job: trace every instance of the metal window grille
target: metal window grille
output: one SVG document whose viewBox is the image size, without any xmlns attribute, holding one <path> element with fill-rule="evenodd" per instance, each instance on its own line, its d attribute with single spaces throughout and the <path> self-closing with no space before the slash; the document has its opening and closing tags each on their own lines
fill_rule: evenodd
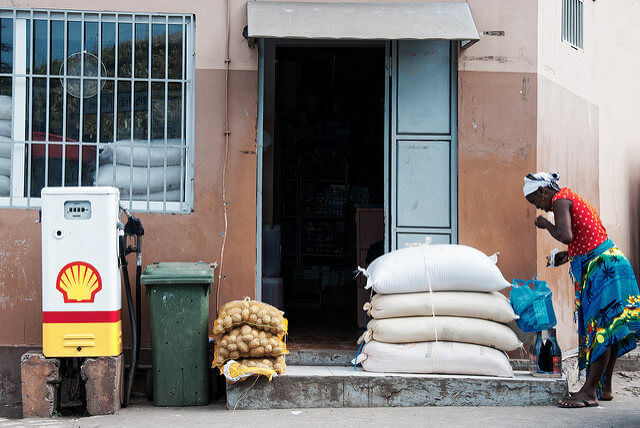
<svg viewBox="0 0 640 428">
<path fill-rule="evenodd" d="M 562 40 L 571 44 L 574 48 L 583 49 L 583 0 L 562 0 Z"/>
<path fill-rule="evenodd" d="M 46 186 L 114 186 L 120 188 L 121 200 L 131 210 L 153 212 L 190 212 L 193 206 L 194 84 L 194 24 L 192 15 L 40 10 L 0 9 L 0 207 L 30 208 L 40 206 L 40 190 Z"/>
</svg>

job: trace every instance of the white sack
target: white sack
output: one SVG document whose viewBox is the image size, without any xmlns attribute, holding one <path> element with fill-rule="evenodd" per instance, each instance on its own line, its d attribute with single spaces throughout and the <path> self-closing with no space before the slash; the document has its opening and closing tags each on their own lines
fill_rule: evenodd
<svg viewBox="0 0 640 428">
<path fill-rule="evenodd" d="M 179 189 L 175 190 L 168 190 L 166 193 L 166 202 L 179 202 L 181 199 L 181 193 Z M 149 198 L 150 201 L 164 201 L 164 192 L 160 192 L 150 193 Z M 146 194 L 141 196 L 146 197 Z"/>
<path fill-rule="evenodd" d="M 13 143 L 5 143 L 4 141 L 0 140 L 0 158 L 11 158 L 11 154 L 12 148 Z"/>
<path fill-rule="evenodd" d="M 366 270 L 362 270 L 363 274 L 368 278 L 366 288 L 373 288 L 377 293 L 384 294 L 405 293 L 431 291 L 456 291 L 498 291 L 510 285 L 505 279 L 496 265 L 497 258 L 487 256 L 480 251 L 471 247 L 459 245 L 419 245 L 393 251 L 382 256 L 373 261 Z"/>
<path fill-rule="evenodd" d="M 180 202 L 180 197 L 181 193 L 179 189 L 175 190 L 167 190 L 166 195 L 166 202 Z M 157 192 L 151 192 L 149 195 L 149 201 L 157 201 L 164 202 L 164 196 L 162 191 Z M 146 202 L 147 198 L 146 190 L 140 193 L 135 193 L 131 196 L 133 201 L 141 201 Z M 129 201 L 128 191 L 126 196 L 121 198 L 121 201 L 125 202 Z"/>
<path fill-rule="evenodd" d="M 0 120 L 12 120 L 12 97 L 5 95 L 0 95 Z"/>
<path fill-rule="evenodd" d="M 164 181 L 164 167 L 153 167 L 149 169 L 145 167 L 133 167 L 118 165 L 116 167 L 116 180 L 115 187 L 119 188 L 121 195 L 128 195 L 130 190 L 131 173 L 130 169 L 133 169 L 133 189 L 132 193 L 135 195 L 147 195 L 147 178 L 149 170 L 149 192 L 154 193 L 163 191 Z M 172 166 L 166 168 L 166 178 L 167 190 L 180 189 L 180 182 L 181 166 Z M 108 165 L 100 166 L 96 182 L 96 186 L 113 186 L 113 164 Z"/>
<path fill-rule="evenodd" d="M 6 176 L 10 176 L 11 174 L 12 162 L 10 158 L 0 157 L 0 175 Z"/>
<path fill-rule="evenodd" d="M 518 318 L 514 312 L 507 298 L 498 292 L 442 292 L 430 292 L 414 293 L 392 294 L 387 295 L 381 294 L 374 295 L 370 302 L 365 303 L 364 308 L 372 318 L 379 319 L 414 316 L 430 316 L 434 314 L 442 316 L 455 316 L 486 319 L 506 324 Z"/>
<path fill-rule="evenodd" d="M 511 351 L 520 348 L 521 342 L 511 328 L 503 324 L 487 320 L 461 317 L 438 316 L 434 317 L 408 317 L 371 320 L 367 325 L 367 329 L 359 340 L 368 342 L 372 339 L 380 342 L 395 343 L 427 342 L 436 340 L 476 344 L 495 348 L 504 351 Z"/>
<path fill-rule="evenodd" d="M 451 374 L 507 377 L 512 378 L 514 374 L 508 357 L 501 351 L 483 346 L 465 343 L 447 342 L 425 342 L 402 344 L 393 344 L 371 341 L 365 345 L 357 360 L 362 366 L 365 371 L 385 373 Z"/>
<path fill-rule="evenodd" d="M 151 140 L 152 147 L 148 147 L 146 141 L 137 141 L 123 140 L 105 146 L 100 155 L 100 161 L 105 164 L 109 163 L 113 163 L 113 156 L 115 152 L 115 159 L 117 164 L 122 165 L 147 166 L 149 161 L 151 167 L 158 166 L 164 166 L 164 160 L 166 156 L 168 166 L 180 165 L 183 149 L 178 147 L 160 147 L 164 144 L 164 140 Z M 182 145 L 180 139 L 168 139 L 166 145 Z"/>
<path fill-rule="evenodd" d="M 0 119 L 0 136 L 9 137 L 11 137 L 12 131 L 12 123 L 11 119 Z"/>
<path fill-rule="evenodd" d="M 9 196 L 10 190 L 10 179 L 8 176 L 0 175 L 0 196 Z"/>
</svg>

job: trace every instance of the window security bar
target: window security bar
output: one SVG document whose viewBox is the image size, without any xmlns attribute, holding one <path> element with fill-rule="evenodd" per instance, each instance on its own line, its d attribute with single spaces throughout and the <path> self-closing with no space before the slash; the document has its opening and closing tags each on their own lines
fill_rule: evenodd
<svg viewBox="0 0 640 428">
<path fill-rule="evenodd" d="M 562 0 L 562 40 L 567 42 L 577 49 L 583 49 L 583 0 Z"/>
<path fill-rule="evenodd" d="M 39 193 L 43 186 L 75 186 L 114 185 L 120 189 L 121 199 L 132 210 L 152 212 L 190 212 L 193 206 L 194 130 L 193 84 L 194 64 L 193 56 L 194 26 L 192 15 L 106 13 L 41 10 L 0 9 L 0 207 L 30 208 L 40 206 Z"/>
</svg>

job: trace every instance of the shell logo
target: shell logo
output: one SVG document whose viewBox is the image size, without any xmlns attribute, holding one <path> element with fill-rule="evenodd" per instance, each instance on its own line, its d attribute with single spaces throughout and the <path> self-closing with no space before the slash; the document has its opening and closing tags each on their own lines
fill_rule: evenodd
<svg viewBox="0 0 640 428">
<path fill-rule="evenodd" d="M 102 282 L 100 274 L 95 267 L 88 263 L 76 261 L 65 265 L 59 272 L 56 283 L 56 289 L 60 291 L 63 295 L 65 303 L 79 303 L 88 302 L 93 303 L 95 296 L 102 288 Z"/>
</svg>

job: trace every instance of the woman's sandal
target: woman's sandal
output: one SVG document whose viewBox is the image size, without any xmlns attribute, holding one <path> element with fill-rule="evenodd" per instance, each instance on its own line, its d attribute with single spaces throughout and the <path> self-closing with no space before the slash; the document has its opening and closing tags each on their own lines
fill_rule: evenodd
<svg viewBox="0 0 640 428">
<path fill-rule="evenodd" d="M 599 405 L 598 402 L 589 402 L 585 400 L 578 399 L 576 398 L 570 397 L 565 399 L 558 403 L 558 407 L 563 408 L 579 408 L 592 407 L 596 407 Z M 575 403 L 580 403 L 583 405 L 579 406 L 573 405 L 569 405 L 567 404 L 572 402 Z"/>
</svg>

